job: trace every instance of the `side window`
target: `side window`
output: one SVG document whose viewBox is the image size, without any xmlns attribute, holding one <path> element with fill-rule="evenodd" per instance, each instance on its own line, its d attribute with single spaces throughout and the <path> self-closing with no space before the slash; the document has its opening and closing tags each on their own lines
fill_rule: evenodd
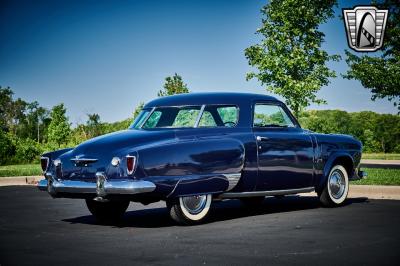
<svg viewBox="0 0 400 266">
<path fill-rule="evenodd" d="M 197 117 L 198 117 L 200 110 L 196 109 L 191 109 L 187 108 L 189 109 L 183 109 L 179 110 L 178 114 L 177 114 L 175 119 L 172 125 L 172 127 L 192 127 L 195 125 Z"/>
<path fill-rule="evenodd" d="M 295 127 L 294 123 L 291 120 L 287 114 L 284 109 L 277 105 L 267 104 L 256 104 L 254 111 L 253 126 L 256 127 Z"/>
<path fill-rule="evenodd" d="M 198 126 L 201 127 L 216 127 L 217 125 L 212 115 L 209 111 L 204 111 L 201 118 Z"/>
<path fill-rule="evenodd" d="M 237 106 L 219 105 L 209 105 L 205 107 L 205 108 L 199 123 L 199 127 L 233 127 L 237 125 L 238 119 L 238 110 Z"/>
<path fill-rule="evenodd" d="M 232 127 L 236 126 L 236 125 L 238 121 L 238 116 L 237 107 L 235 106 L 223 106 L 217 108 L 217 111 L 224 125 L 225 126 Z"/>
</svg>

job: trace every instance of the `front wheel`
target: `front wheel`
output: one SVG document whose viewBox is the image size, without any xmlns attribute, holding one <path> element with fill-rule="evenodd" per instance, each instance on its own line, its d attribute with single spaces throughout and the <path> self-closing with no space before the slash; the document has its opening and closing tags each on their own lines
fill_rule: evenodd
<svg viewBox="0 0 400 266">
<path fill-rule="evenodd" d="M 343 203 L 347 197 L 349 188 L 348 174 L 345 168 L 341 165 L 335 165 L 331 170 L 329 174 L 327 182 L 324 188 L 320 194 L 319 192 L 319 197 L 320 201 L 324 206 L 331 207 L 337 206 Z"/>
<path fill-rule="evenodd" d="M 171 218 L 180 224 L 184 224 L 189 225 L 198 223 L 205 219 L 209 211 L 212 200 L 212 194 L 208 194 L 206 195 L 200 195 L 184 197 L 180 197 L 173 200 L 167 201 L 167 205 Z"/>
<path fill-rule="evenodd" d="M 116 221 L 121 218 L 124 214 L 128 207 L 130 202 L 128 201 L 119 201 L 99 202 L 92 199 L 86 199 L 86 204 L 89 210 L 96 219 L 97 221 L 102 222 L 109 222 Z"/>
</svg>

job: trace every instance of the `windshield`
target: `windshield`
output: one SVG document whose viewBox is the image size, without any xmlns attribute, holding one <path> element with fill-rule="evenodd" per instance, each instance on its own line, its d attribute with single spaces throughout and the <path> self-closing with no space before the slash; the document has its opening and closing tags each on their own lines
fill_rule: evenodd
<svg viewBox="0 0 400 266">
<path fill-rule="evenodd" d="M 237 106 L 229 105 L 205 105 L 203 106 L 185 106 L 163 107 L 158 107 L 153 109 L 144 109 L 135 120 L 131 127 L 137 129 L 142 128 L 142 129 L 165 128 L 182 128 L 205 127 L 235 127 L 238 121 L 238 110 Z"/>
<path fill-rule="evenodd" d="M 149 114 L 151 111 L 151 109 L 143 109 L 135 119 L 129 128 L 132 129 L 138 129 L 146 119 Z"/>
</svg>

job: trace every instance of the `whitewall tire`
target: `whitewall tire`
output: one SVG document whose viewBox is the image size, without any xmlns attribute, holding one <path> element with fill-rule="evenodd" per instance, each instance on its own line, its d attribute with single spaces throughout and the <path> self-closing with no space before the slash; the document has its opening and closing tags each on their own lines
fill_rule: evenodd
<svg viewBox="0 0 400 266">
<path fill-rule="evenodd" d="M 205 219 L 205 218 L 209 212 L 212 200 L 212 196 L 210 193 L 206 195 L 200 195 L 184 197 L 180 197 L 172 201 L 167 202 L 167 206 L 169 209 L 170 215 L 172 219 L 181 224 L 195 224 L 200 222 Z"/>
<path fill-rule="evenodd" d="M 345 168 L 341 165 L 336 165 L 332 167 L 332 168 L 329 174 L 325 187 L 319 196 L 321 203 L 325 206 L 337 206 L 343 203 L 346 199 L 348 194 L 349 188 L 349 183 L 348 174 Z"/>
</svg>

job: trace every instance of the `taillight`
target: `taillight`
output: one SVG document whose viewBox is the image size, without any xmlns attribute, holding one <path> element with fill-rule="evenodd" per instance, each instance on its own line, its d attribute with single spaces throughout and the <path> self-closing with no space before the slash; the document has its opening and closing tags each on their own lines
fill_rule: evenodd
<svg viewBox="0 0 400 266">
<path fill-rule="evenodd" d="M 48 168 L 49 162 L 49 158 L 47 157 L 41 157 L 41 167 L 43 172 L 46 172 Z"/>
<path fill-rule="evenodd" d="M 128 175 L 132 175 L 134 171 L 136 162 L 136 157 L 134 156 L 129 155 L 127 156 L 126 157 L 127 171 Z"/>
</svg>

